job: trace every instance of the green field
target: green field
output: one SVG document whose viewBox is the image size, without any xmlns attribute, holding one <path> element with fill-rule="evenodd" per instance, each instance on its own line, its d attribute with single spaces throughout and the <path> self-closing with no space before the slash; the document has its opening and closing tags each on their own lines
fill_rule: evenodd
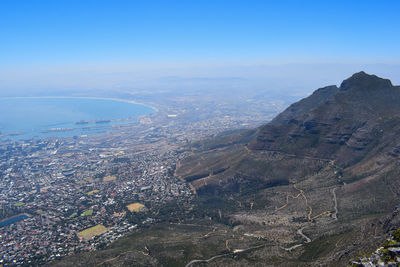
<svg viewBox="0 0 400 267">
<path fill-rule="evenodd" d="M 94 210 L 91 209 L 87 210 L 80 215 L 82 216 L 89 216 L 93 215 L 93 211 Z"/>
</svg>

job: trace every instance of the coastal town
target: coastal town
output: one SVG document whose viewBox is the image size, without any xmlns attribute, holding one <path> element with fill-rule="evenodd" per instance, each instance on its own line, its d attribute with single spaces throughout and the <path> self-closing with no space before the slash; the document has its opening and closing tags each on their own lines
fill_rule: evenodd
<svg viewBox="0 0 400 267">
<path fill-rule="evenodd" d="M 177 179 L 174 175 L 175 164 L 191 152 L 183 148 L 188 144 L 225 131 L 253 126 L 271 116 L 272 112 L 234 116 L 228 116 L 221 108 L 202 116 L 196 115 L 184 105 L 157 105 L 157 112 L 136 118 L 137 124 L 113 125 L 109 133 L 98 135 L 22 140 L 2 140 L 0 148 L 0 264 L 7 266 L 43 263 L 79 252 L 99 249 L 134 231 L 139 231 L 142 226 L 161 220 L 173 219 L 160 212 L 160 208 L 171 201 L 189 209 L 195 195 L 184 181 Z M 196 112 L 200 114 L 210 106 L 188 103 L 192 108 L 199 105 Z"/>
<path fill-rule="evenodd" d="M 0 201 L 2 214 L 16 214 L 7 220 L 20 217 L 21 221 L 9 224 L 3 221 L 1 229 L 1 256 L 3 263 L 20 263 L 39 259 L 48 260 L 82 250 L 93 249 L 104 243 L 110 242 L 135 228 L 137 224 L 132 224 L 127 213 L 138 213 L 169 200 L 188 200 L 193 196 L 190 190 L 183 182 L 173 178 L 171 168 L 180 157 L 173 153 L 160 154 L 145 152 L 131 152 L 120 149 L 108 151 L 94 151 L 82 142 L 49 140 L 2 147 L 1 161 L 2 179 L 0 187 L 1 192 Z M 92 235 L 90 228 L 98 226 L 104 230 Z M 137 223 L 151 222 L 152 218 L 148 217 Z M 129 205 L 136 204 L 140 208 L 130 209 Z M 103 233 L 108 233 L 96 239 L 90 238 Z"/>
</svg>

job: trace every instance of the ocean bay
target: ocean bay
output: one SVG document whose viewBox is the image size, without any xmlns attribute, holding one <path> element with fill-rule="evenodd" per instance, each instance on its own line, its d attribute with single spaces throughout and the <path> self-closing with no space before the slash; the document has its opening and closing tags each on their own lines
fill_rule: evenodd
<svg viewBox="0 0 400 267">
<path fill-rule="evenodd" d="M 110 130 L 113 125 L 124 125 L 137 123 L 136 117 L 154 112 L 154 108 L 132 102 L 118 99 L 71 97 L 70 97 L 26 97 L 22 98 L 0 98 L 0 139 L 22 140 L 34 138 L 36 139 L 50 137 L 68 137 L 84 135 L 102 134 Z"/>
</svg>

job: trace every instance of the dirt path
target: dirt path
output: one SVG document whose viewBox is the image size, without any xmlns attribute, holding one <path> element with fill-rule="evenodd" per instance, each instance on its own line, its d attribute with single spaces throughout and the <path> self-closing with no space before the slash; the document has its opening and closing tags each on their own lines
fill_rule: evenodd
<svg viewBox="0 0 400 267">
<path fill-rule="evenodd" d="M 298 189 L 296 186 L 296 184 L 294 184 L 294 188 L 298 190 L 299 190 L 303 197 L 305 201 L 305 205 L 308 207 L 309 211 L 307 215 L 308 220 L 310 221 L 312 220 L 311 216 L 313 211 L 311 205 L 309 205 L 308 200 L 306 196 L 304 191 L 302 189 Z"/>
<path fill-rule="evenodd" d="M 300 192 L 299 194 L 295 196 L 288 194 L 286 196 L 286 203 L 282 206 L 278 208 L 279 207 L 275 207 L 275 210 L 278 211 L 285 208 L 289 203 L 289 197 L 295 199 L 296 199 L 301 196 L 303 195 Z"/>
<path fill-rule="evenodd" d="M 294 184 L 293 187 L 300 192 L 295 196 L 288 194 L 286 196 L 286 203 L 282 206 L 278 208 L 279 207 L 275 207 L 275 210 L 278 211 L 286 207 L 289 203 L 289 197 L 295 199 L 299 198 L 301 196 L 304 198 L 305 204 L 309 211 L 307 215 L 307 218 L 310 222 L 312 219 L 312 217 L 311 216 L 313 211 L 311 205 L 309 205 L 308 200 L 308 199 L 306 196 L 304 191 L 303 190 L 296 187 L 296 184 Z"/>
</svg>

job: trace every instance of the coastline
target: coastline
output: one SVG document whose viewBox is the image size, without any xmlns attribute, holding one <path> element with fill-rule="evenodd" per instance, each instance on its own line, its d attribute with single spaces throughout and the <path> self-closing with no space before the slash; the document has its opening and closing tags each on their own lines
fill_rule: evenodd
<svg viewBox="0 0 400 267">
<path fill-rule="evenodd" d="M 87 99 L 100 100 L 104 100 L 122 102 L 133 104 L 141 105 L 152 109 L 155 113 L 159 112 L 159 108 L 152 106 L 148 104 L 138 102 L 134 100 L 128 100 L 120 98 L 116 98 L 98 97 L 85 97 L 65 96 L 31 96 L 23 97 L 17 96 L 19 97 L 0 97 L 0 100 L 5 99 L 52 99 L 50 98 L 59 99 Z"/>
<path fill-rule="evenodd" d="M 119 98 L 95 97 L 59 96 L 18 96 L 12 97 L 0 97 L 0 101 L 6 101 L 4 102 L 15 100 L 31 100 L 33 101 L 42 99 L 43 100 L 55 101 L 65 99 L 70 101 L 79 100 L 92 100 L 113 101 L 115 106 L 119 104 L 117 102 L 121 103 L 134 104 L 139 108 L 145 108 L 146 112 L 144 114 L 128 118 L 122 117 L 115 119 L 110 119 L 110 129 L 114 127 L 114 124 L 123 124 L 127 121 L 135 120 L 137 123 L 141 117 L 147 117 L 159 113 L 159 108 L 147 104 L 138 102 L 134 100 L 130 100 Z M 7 139 L 14 140 L 21 140 L 33 138 L 39 138 L 39 139 L 53 136 L 68 137 L 66 132 L 81 131 L 85 129 L 76 125 L 71 128 L 71 126 L 66 127 L 54 128 L 45 127 L 34 135 L 35 131 L 7 131 L 5 129 L 1 129 L 0 138 L 1 142 Z M 91 129 L 96 129 L 100 126 L 99 121 L 94 120 L 89 122 L 94 125 Z M 106 105 L 112 104 L 112 102 L 103 102 Z M 77 125 L 76 121 L 70 122 Z M 102 102 L 97 103 L 101 106 Z M 60 134 L 56 134 L 56 132 L 60 132 Z M 93 132 L 91 135 L 96 133 Z"/>
</svg>

